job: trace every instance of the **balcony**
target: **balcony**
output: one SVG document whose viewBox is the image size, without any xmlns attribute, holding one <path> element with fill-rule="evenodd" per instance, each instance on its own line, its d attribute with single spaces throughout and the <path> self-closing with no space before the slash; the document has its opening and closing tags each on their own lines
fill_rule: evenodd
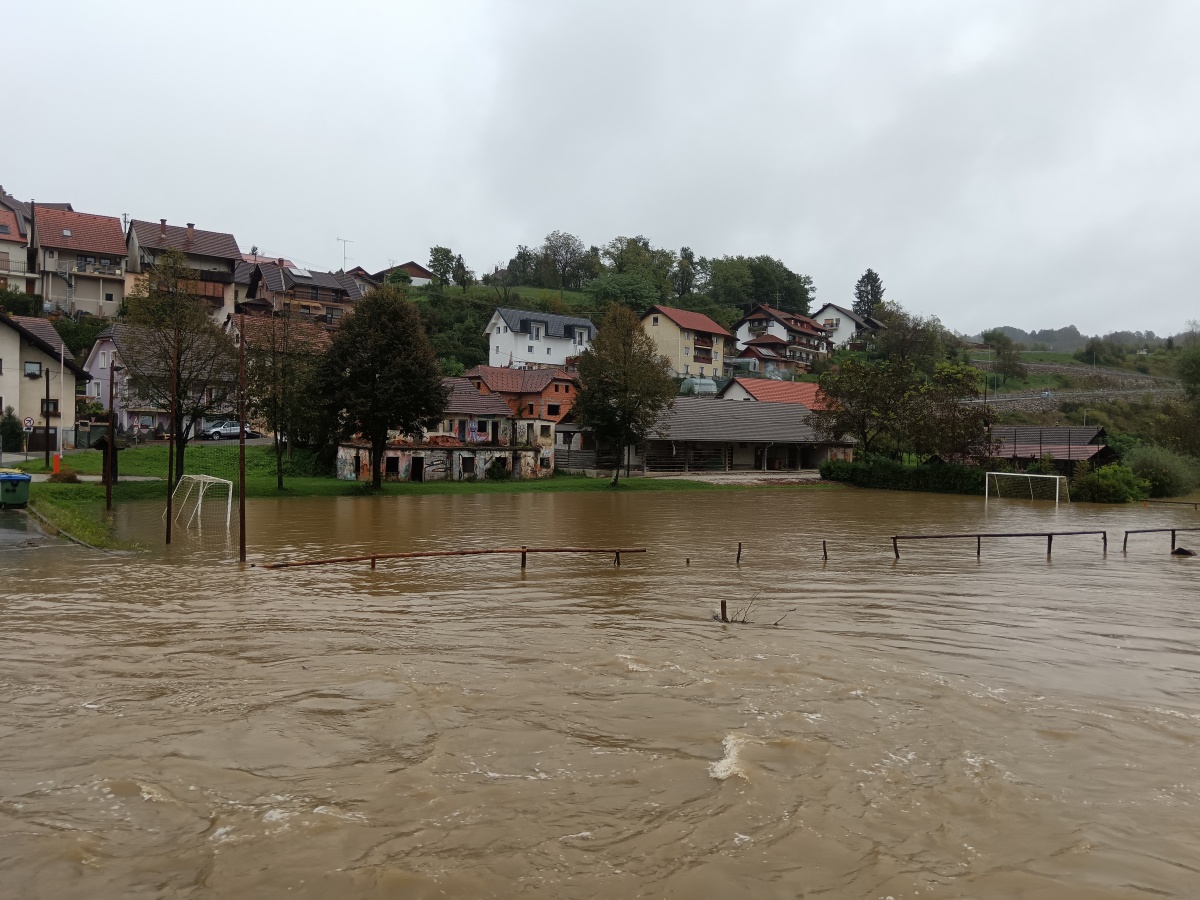
<svg viewBox="0 0 1200 900">
<path fill-rule="evenodd" d="M 713 340 L 711 336 L 702 336 L 698 333 L 694 340 L 694 345 L 697 350 L 706 349 L 711 350 L 713 347 Z"/>
<path fill-rule="evenodd" d="M 23 260 L 14 259 L 9 255 L 0 254 L 0 272 L 4 272 L 14 274 L 28 274 L 28 269 L 27 263 Z"/>
<path fill-rule="evenodd" d="M 59 275 L 73 274 L 78 275 L 88 275 L 100 277 L 123 277 L 124 273 L 123 267 L 119 265 L 92 263 L 79 264 L 75 262 L 67 262 L 59 261 L 56 270 Z"/>
</svg>

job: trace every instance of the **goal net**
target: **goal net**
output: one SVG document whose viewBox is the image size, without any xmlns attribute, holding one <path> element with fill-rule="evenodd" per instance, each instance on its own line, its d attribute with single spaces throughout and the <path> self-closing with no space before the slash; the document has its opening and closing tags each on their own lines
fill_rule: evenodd
<svg viewBox="0 0 1200 900">
<path fill-rule="evenodd" d="M 1053 501 L 1056 505 L 1062 500 L 1070 502 L 1069 481 L 1065 476 L 1002 472 L 987 472 L 985 478 L 985 502 L 992 497 L 1007 499 L 1024 499 Z"/>
<path fill-rule="evenodd" d="M 174 533 L 180 537 L 185 535 L 203 540 L 205 545 L 224 546 L 233 536 L 232 502 L 234 494 L 233 481 L 205 474 L 183 474 L 172 494 L 172 520 Z"/>
</svg>

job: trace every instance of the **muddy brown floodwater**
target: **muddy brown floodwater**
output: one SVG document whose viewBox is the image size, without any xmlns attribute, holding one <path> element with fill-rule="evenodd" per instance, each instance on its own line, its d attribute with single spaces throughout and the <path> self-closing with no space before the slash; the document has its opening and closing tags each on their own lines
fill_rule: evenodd
<svg viewBox="0 0 1200 900">
<path fill-rule="evenodd" d="M 251 555 L 259 561 L 405 549 L 538 545 L 646 545 L 618 569 L 604 556 L 533 556 L 524 574 L 510 555 L 272 571 L 236 566 L 191 541 L 143 555 L 98 555 L 70 547 L 0 553 L 0 896 L 7 898 L 371 898 L 375 897 L 694 898 L 1061 898 L 1196 897 L 1200 890 L 1199 560 L 1169 558 L 1169 536 L 1140 536 L 1121 554 L 1121 529 L 1200 524 L 1191 508 L 1074 506 L 869 491 L 750 490 L 733 493 L 495 495 L 254 501 L 249 507 Z M 891 533 L 1110 528 L 1107 556 L 1095 537 L 1059 538 L 1048 561 L 1042 539 L 986 543 L 977 561 L 973 542 L 914 544 L 893 560 Z M 160 510 L 143 504 L 120 511 L 123 532 L 149 540 L 158 533 Z M 755 598 L 748 625 L 722 625 L 711 618 L 722 597 L 736 610 Z"/>
</svg>

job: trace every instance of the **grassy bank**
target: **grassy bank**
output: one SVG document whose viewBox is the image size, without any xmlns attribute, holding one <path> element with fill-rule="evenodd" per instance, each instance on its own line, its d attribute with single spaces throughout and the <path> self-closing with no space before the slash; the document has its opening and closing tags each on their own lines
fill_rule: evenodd
<svg viewBox="0 0 1200 900">
<path fill-rule="evenodd" d="M 31 484 L 30 507 L 49 523 L 52 531 L 61 531 L 74 538 L 96 547 L 107 549 L 133 549 L 135 545 L 117 539 L 106 514 L 104 486 L 96 483 L 54 484 L 44 482 Z M 118 484 L 114 486 L 114 502 L 159 498 L 164 497 L 164 485 L 146 482 Z"/>
</svg>

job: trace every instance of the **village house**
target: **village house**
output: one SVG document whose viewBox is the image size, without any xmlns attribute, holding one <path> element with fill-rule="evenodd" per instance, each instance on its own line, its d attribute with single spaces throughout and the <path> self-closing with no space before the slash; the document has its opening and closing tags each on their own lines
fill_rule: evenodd
<svg viewBox="0 0 1200 900">
<path fill-rule="evenodd" d="M 1106 431 L 1102 427 L 1090 426 L 992 426 L 990 435 L 995 443 L 994 457 L 1009 461 L 1018 472 L 1043 459 L 1052 461 L 1056 470 L 1065 475 L 1073 474 L 1075 466 L 1082 462 L 1088 463 L 1093 469 L 1116 461 L 1119 457 L 1113 449 L 1105 445 Z"/>
<path fill-rule="evenodd" d="M 135 290 L 137 280 L 156 264 L 159 257 L 168 250 L 178 251 L 184 255 L 187 265 L 198 272 L 199 280 L 187 286 L 189 291 L 208 300 L 211 305 L 214 323 L 221 325 L 234 313 L 236 300 L 235 274 L 242 255 L 232 234 L 196 229 L 192 222 L 185 227 L 170 225 L 163 218 L 157 223 L 135 219 L 130 222 L 125 241 L 129 261 L 128 292 Z"/>
<path fill-rule="evenodd" d="M 126 249 L 119 218 L 82 213 L 67 209 L 35 203 L 31 205 L 30 247 L 36 275 L 37 292 L 42 296 L 44 304 L 72 315 L 80 312 L 106 317 L 115 316 L 125 295 Z"/>
<path fill-rule="evenodd" d="M 445 417 L 439 425 L 414 439 L 397 433 L 392 436 L 384 452 L 383 473 L 385 479 L 402 481 L 471 480 L 488 477 L 491 467 L 498 467 L 506 478 L 536 478 L 552 476 L 554 469 L 552 424 L 534 419 L 517 419 L 507 403 L 495 394 L 480 394 L 466 378 L 446 378 L 443 383 L 451 390 Z M 359 440 L 340 444 L 337 457 L 337 478 L 345 480 L 371 480 L 370 444 Z"/>
<path fill-rule="evenodd" d="M 784 381 L 764 378 L 749 378 L 740 376 L 731 379 L 717 395 L 718 399 L 729 400 L 778 402 L 799 404 L 810 410 L 822 410 L 827 408 L 827 403 L 817 384 L 809 382 Z"/>
<path fill-rule="evenodd" d="M 863 317 L 851 310 L 827 302 L 810 317 L 825 329 L 834 347 L 844 347 L 852 342 L 865 340 L 879 330 L 887 327 L 883 323 L 872 317 Z"/>
<path fill-rule="evenodd" d="M 828 441 L 819 437 L 808 423 L 809 409 L 798 403 L 763 401 L 748 403 L 735 403 L 714 398 L 680 397 L 660 418 L 653 435 L 628 461 L 629 466 L 648 472 L 735 471 L 785 471 L 817 468 L 825 459 L 852 459 L 852 445 L 850 441 Z"/>
<path fill-rule="evenodd" d="M 489 338 L 489 365 L 496 367 L 563 367 L 589 347 L 595 335 L 595 327 L 589 319 L 525 310 L 496 308 L 484 332 Z"/>
<path fill-rule="evenodd" d="M 358 286 L 360 293 L 364 296 L 372 290 L 379 286 L 379 283 L 364 269 L 360 266 L 355 266 L 343 274 L 350 276 Z"/>
<path fill-rule="evenodd" d="M 241 311 L 263 314 L 291 310 L 301 319 L 328 326 L 336 326 L 363 295 L 356 281 L 350 275 L 328 272 L 312 271 L 290 264 L 285 260 L 259 263 L 249 275 L 246 298 L 241 305 Z"/>
<path fill-rule="evenodd" d="M 146 434 L 163 433 L 170 427 L 170 411 L 136 399 L 128 386 L 130 372 L 120 364 L 120 347 L 127 347 L 129 341 L 135 339 L 135 332 L 128 325 L 117 323 L 102 331 L 90 349 L 83 366 L 90 377 L 85 394 L 88 399 L 108 409 L 110 393 L 110 381 L 116 379 L 111 388 L 114 416 L 118 430 L 127 431 L 134 429 Z"/>
<path fill-rule="evenodd" d="M 734 325 L 740 358 L 758 360 L 762 365 L 757 371 L 778 371 L 785 374 L 790 371 L 810 371 L 815 360 L 831 351 L 830 339 L 824 328 L 808 317 L 776 309 L 767 305 L 758 305 Z"/>
<path fill-rule="evenodd" d="M 22 230 L 19 216 L 10 209 L 0 207 L 0 290 L 5 288 L 22 293 L 36 293 L 35 281 L 29 278 L 27 236 Z"/>
<path fill-rule="evenodd" d="M 656 305 L 650 308 L 641 320 L 642 329 L 654 340 L 658 352 L 670 361 L 672 374 L 677 378 L 692 375 L 703 377 L 718 377 L 722 374 L 727 340 L 733 336 L 709 317 L 700 313 Z"/>
<path fill-rule="evenodd" d="M 497 395 L 508 404 L 514 416 L 559 422 L 569 412 L 575 400 L 576 392 L 573 378 L 559 369 L 515 369 L 487 366 L 477 366 L 466 372 L 465 376 L 480 393 Z"/>
<path fill-rule="evenodd" d="M 59 452 L 74 444 L 75 403 L 77 382 L 88 378 L 87 372 L 77 365 L 52 324 L 46 319 L 0 314 L 0 412 L 11 406 L 20 421 L 33 425 L 27 437 L 28 450 Z"/>
<path fill-rule="evenodd" d="M 410 261 L 405 263 L 388 268 L 369 276 L 369 280 L 376 285 L 384 283 L 391 274 L 402 271 L 410 280 L 411 286 L 418 287 L 428 285 L 432 283 L 434 275 L 429 269 L 414 261 Z M 355 267 L 362 273 L 359 277 L 365 276 L 366 272 L 359 267 Z"/>
</svg>

